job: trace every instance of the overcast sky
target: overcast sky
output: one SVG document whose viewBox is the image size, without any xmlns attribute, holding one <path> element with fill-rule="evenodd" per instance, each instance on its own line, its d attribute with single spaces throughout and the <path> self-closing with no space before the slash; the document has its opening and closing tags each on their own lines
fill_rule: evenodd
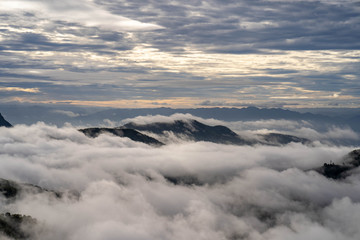
<svg viewBox="0 0 360 240">
<path fill-rule="evenodd" d="M 0 102 L 5 103 L 50 103 L 118 107 L 159 107 L 244 106 L 248 105 L 286 107 L 358 107 L 360 103 L 360 2 L 349 0 L 293 1 L 277 0 L 241 0 L 237 1 L 221 0 L 140 0 L 64 0 L 60 1 L 46 0 L 0 0 Z"/>
</svg>

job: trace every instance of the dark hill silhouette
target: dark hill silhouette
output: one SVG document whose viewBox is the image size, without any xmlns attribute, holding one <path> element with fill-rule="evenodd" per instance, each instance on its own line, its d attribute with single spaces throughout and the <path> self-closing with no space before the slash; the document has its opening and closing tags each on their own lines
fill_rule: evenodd
<svg viewBox="0 0 360 240">
<path fill-rule="evenodd" d="M 254 138 L 252 139 L 242 137 L 227 127 L 219 125 L 215 126 L 210 126 L 202 123 L 196 120 L 189 119 L 187 120 L 176 120 L 172 122 L 157 122 L 146 124 L 137 124 L 132 122 L 128 123 L 121 127 L 113 128 L 88 128 L 79 130 L 89 137 L 97 138 L 100 134 L 109 133 L 121 137 L 127 137 L 134 141 L 140 142 L 156 146 L 161 146 L 165 144 L 153 137 L 148 136 L 147 133 L 155 134 L 162 138 L 165 137 L 168 132 L 172 132 L 176 136 L 182 139 L 193 141 L 203 141 L 221 144 L 246 145 L 262 144 L 269 145 L 284 145 L 292 142 L 309 143 L 311 142 L 306 139 L 284 134 L 274 133 L 258 135 L 259 139 Z"/>
<path fill-rule="evenodd" d="M 30 229 L 37 224 L 37 220 L 29 216 L 18 214 L 12 214 L 7 212 L 5 213 L 0 213 L 0 238 L 5 235 L 11 239 L 34 239 L 31 233 Z M 4 202 L 12 203 L 19 199 L 22 196 L 27 193 L 34 194 L 48 193 L 50 198 L 61 198 L 63 194 L 59 192 L 48 190 L 35 185 L 19 183 L 12 181 L 0 178 L 0 197 L 6 201 Z"/>
<path fill-rule="evenodd" d="M 277 133 L 270 133 L 266 134 L 258 135 L 267 143 L 277 145 L 283 145 L 288 144 L 292 142 L 296 142 L 304 144 L 309 144 L 312 142 L 309 140 L 304 138 L 300 138 L 295 136 Z"/>
<path fill-rule="evenodd" d="M 228 128 L 220 125 L 216 126 L 209 126 L 199 122 L 195 120 L 176 120 L 173 122 L 159 122 L 141 125 L 133 123 L 129 123 L 124 125 L 124 127 L 129 128 L 135 129 L 139 131 L 143 131 L 150 132 L 157 134 L 164 134 L 164 132 L 172 132 L 176 135 L 180 135 L 185 136 L 190 139 L 194 141 L 205 141 L 217 143 L 242 145 L 247 144 L 253 144 L 254 142 L 249 141 L 242 138 L 237 134 Z"/>
<path fill-rule="evenodd" d="M 5 127 L 12 127 L 12 126 L 9 122 L 5 120 L 3 116 L 2 116 L 0 112 L 0 127 L 4 126 Z"/>
<path fill-rule="evenodd" d="M 79 131 L 83 132 L 86 136 L 94 138 L 99 136 L 101 134 L 108 133 L 121 137 L 125 137 L 129 138 L 134 141 L 141 142 L 147 144 L 156 146 L 160 146 L 165 145 L 156 139 L 141 133 L 133 129 L 119 128 L 87 128 L 85 129 L 80 129 Z"/>
<path fill-rule="evenodd" d="M 160 135 L 163 135 L 167 132 L 171 132 L 180 137 L 185 137 L 194 141 L 205 141 L 223 144 L 246 145 L 262 144 L 271 145 L 283 145 L 292 142 L 310 143 L 310 141 L 306 139 L 293 136 L 276 133 L 265 134 L 263 135 L 257 135 L 263 140 L 248 139 L 241 136 L 224 126 L 219 125 L 215 126 L 210 126 L 202 123 L 196 120 L 176 120 L 172 122 L 158 122 L 147 124 L 128 123 L 123 126 L 127 128 L 135 129 L 139 131 L 149 132 Z"/>
<path fill-rule="evenodd" d="M 12 214 L 8 212 L 6 213 L 0 214 L 0 234 L 8 237 L 11 239 L 34 239 L 32 238 L 32 234 L 28 231 L 30 226 L 35 226 L 37 222 L 36 219 L 35 219 L 30 216 L 23 215 L 19 214 Z M 27 227 L 22 227 L 25 226 Z"/>
<path fill-rule="evenodd" d="M 342 159 L 343 161 L 341 165 L 330 162 L 331 163 L 324 163 L 324 165 L 316 170 L 318 172 L 328 178 L 337 179 L 341 179 L 345 178 L 350 175 L 350 171 L 360 166 L 360 148 L 349 153 Z"/>
<path fill-rule="evenodd" d="M 0 195 L 4 196 L 5 198 L 9 200 L 13 200 L 23 193 L 30 192 L 34 194 L 47 192 L 56 198 L 61 198 L 61 193 L 53 191 L 48 190 L 35 185 L 19 183 L 12 181 L 0 178 Z"/>
</svg>

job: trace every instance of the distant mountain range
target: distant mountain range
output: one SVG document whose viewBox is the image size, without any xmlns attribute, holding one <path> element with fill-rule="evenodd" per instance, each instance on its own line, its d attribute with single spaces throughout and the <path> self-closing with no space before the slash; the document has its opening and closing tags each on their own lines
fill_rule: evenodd
<svg viewBox="0 0 360 240">
<path fill-rule="evenodd" d="M 172 133 L 179 138 L 194 141 L 204 141 L 223 144 L 246 145 L 262 144 L 271 145 L 283 145 L 292 142 L 300 142 L 304 144 L 310 143 L 310 141 L 306 139 L 294 136 L 276 133 L 262 134 L 257 135 L 257 139 L 251 139 L 240 136 L 227 127 L 219 125 L 215 126 L 211 126 L 201 123 L 196 120 L 188 119 L 190 120 L 176 120 L 172 122 L 155 122 L 153 123 L 140 125 L 132 122 L 128 123 L 123 126 L 115 128 L 103 128 L 97 127 L 80 129 L 79 131 L 83 132 L 86 135 L 93 138 L 97 137 L 101 134 L 106 133 L 112 134 L 121 137 L 127 137 L 134 141 L 141 142 L 151 145 L 158 146 L 164 145 L 164 143 L 151 136 L 146 135 L 145 133 L 151 133 L 156 135 L 163 136 L 167 133 L 171 132 Z M 10 123 L 4 119 L 0 113 L 0 126 L 9 127 L 13 127 Z"/>
<path fill-rule="evenodd" d="M 349 126 L 354 130 L 360 132 L 360 108 L 354 109 L 348 109 L 345 112 L 340 110 L 332 109 L 334 111 L 319 111 L 323 114 L 314 113 L 317 112 L 312 108 L 313 113 L 307 112 L 302 113 L 295 110 L 289 110 L 277 108 L 259 108 L 255 107 L 239 108 L 199 108 L 183 109 L 161 108 L 125 109 L 111 109 L 83 107 L 64 107 L 32 106 L 10 105 L 0 104 L 0 112 L 6 113 L 7 119 L 14 124 L 32 124 L 41 121 L 50 124 L 54 124 L 62 127 L 66 121 L 76 126 L 97 125 L 104 124 L 104 120 L 108 120 L 116 122 L 129 118 L 133 118 L 138 116 L 157 115 L 169 116 L 176 113 L 191 114 L 191 115 L 207 119 L 210 118 L 227 121 L 252 121 L 256 120 L 281 119 L 299 121 L 305 120 L 317 125 L 317 127 L 326 129 L 328 127 L 334 125 L 341 127 Z"/>
<path fill-rule="evenodd" d="M 128 123 L 123 126 L 115 128 L 103 128 L 97 127 L 80 129 L 79 131 L 83 132 L 86 135 L 93 138 L 97 137 L 101 134 L 107 133 L 122 137 L 127 137 L 134 141 L 141 142 L 151 145 L 158 146 L 164 145 L 164 143 L 153 137 L 149 136 L 142 132 L 165 136 L 163 135 L 170 132 L 180 138 L 195 141 L 204 141 L 223 144 L 246 145 L 262 144 L 271 145 L 283 145 L 292 142 L 310 143 L 310 141 L 306 139 L 294 136 L 275 133 L 257 135 L 258 140 L 245 138 L 239 135 L 227 127 L 219 125 L 215 126 L 210 126 L 202 123 L 196 120 L 188 119 L 190 120 L 176 120 L 172 122 L 155 122 L 153 123 L 140 125 L 132 122 Z M 4 119 L 0 113 L 0 126 L 13 127 L 10 123 Z"/>
<path fill-rule="evenodd" d="M 90 137 L 96 137 L 104 133 L 109 133 L 121 137 L 127 137 L 135 141 L 142 142 L 147 144 L 160 146 L 165 144 L 152 136 L 151 137 L 146 134 L 149 134 L 160 137 L 163 139 L 170 133 L 180 139 L 191 141 L 204 141 L 222 144 L 245 145 L 263 144 L 266 145 L 284 145 L 293 142 L 300 142 L 304 144 L 310 143 L 310 141 L 306 139 L 293 136 L 276 133 L 262 134 L 257 135 L 252 138 L 246 138 L 239 135 L 227 127 L 219 125 L 215 126 L 210 126 L 189 118 L 188 120 L 176 120 L 172 122 L 156 122 L 148 124 L 137 124 L 132 122 L 128 123 L 123 126 L 115 128 L 88 128 L 78 130 Z M 170 140 L 165 141 L 169 142 Z"/>
</svg>

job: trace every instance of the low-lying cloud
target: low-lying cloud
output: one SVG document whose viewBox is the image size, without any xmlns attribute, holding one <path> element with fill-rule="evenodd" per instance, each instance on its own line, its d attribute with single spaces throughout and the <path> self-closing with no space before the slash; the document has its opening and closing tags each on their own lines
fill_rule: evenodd
<svg viewBox="0 0 360 240">
<path fill-rule="evenodd" d="M 49 193 L 24 193 L 12 202 L 7 202 L 1 197 L 0 211 L 29 215 L 38 220 L 34 232 L 35 239 L 87 239 L 91 240 L 108 239 L 247 239 L 251 240 L 270 239 L 358 239 L 360 235 L 360 206 L 360 178 L 356 172 L 344 180 L 331 180 L 311 170 L 330 162 L 341 163 L 341 158 L 354 148 L 337 147 L 318 144 L 315 148 L 299 144 L 290 144 L 284 147 L 262 146 L 240 146 L 224 145 L 205 142 L 187 142 L 155 148 L 123 138 L 104 134 L 95 139 L 89 138 L 71 126 L 60 128 L 39 123 L 31 126 L 18 125 L 13 128 L 0 128 L 0 177 L 22 183 L 28 183 L 64 193 L 61 198 L 55 198 Z M 177 185 L 171 179 L 179 179 Z"/>
<path fill-rule="evenodd" d="M 69 117 L 76 117 L 80 116 L 80 114 L 72 112 L 73 111 L 59 110 L 55 110 L 52 112 L 62 114 Z"/>
</svg>

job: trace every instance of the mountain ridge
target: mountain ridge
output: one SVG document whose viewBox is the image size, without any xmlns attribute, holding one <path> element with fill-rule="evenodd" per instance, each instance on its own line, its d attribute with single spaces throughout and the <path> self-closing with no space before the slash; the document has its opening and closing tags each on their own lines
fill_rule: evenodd
<svg viewBox="0 0 360 240">
<path fill-rule="evenodd" d="M 310 143 L 309 139 L 301 138 L 295 136 L 277 133 L 261 134 L 254 135 L 254 138 L 246 138 L 236 133 L 229 128 L 221 125 L 210 126 L 193 119 L 189 119 L 185 120 L 175 120 L 172 122 L 155 122 L 147 124 L 137 124 L 133 122 L 130 122 L 120 127 L 110 128 L 104 128 L 96 127 L 80 129 L 78 130 L 87 136 L 93 138 L 97 137 L 101 134 L 108 133 L 120 137 L 127 137 L 134 141 L 144 143 L 155 146 L 165 146 L 167 141 L 163 142 L 158 137 L 167 138 L 166 134 L 170 132 L 178 138 L 185 140 L 198 142 L 200 141 L 211 142 L 219 144 L 240 145 L 252 145 L 259 144 L 277 146 L 285 145 L 294 142 L 298 142 L 304 144 Z M 156 137 L 147 135 L 150 134 L 158 136 Z"/>
<path fill-rule="evenodd" d="M 95 128 L 90 128 L 80 129 L 79 131 L 85 134 L 86 136 L 94 138 L 98 137 L 101 134 L 109 133 L 116 136 L 121 137 L 126 137 L 134 141 L 144 143 L 155 146 L 160 146 L 164 145 L 164 144 L 156 139 L 141 133 L 133 129 L 119 128 L 101 128 L 93 127 Z"/>
<path fill-rule="evenodd" d="M 151 132 L 155 134 L 162 134 L 165 132 L 172 132 L 177 135 L 185 135 L 190 139 L 196 141 L 204 141 L 218 143 L 227 143 L 239 145 L 252 144 L 252 142 L 247 141 L 227 127 L 221 125 L 211 126 L 201 123 L 196 120 L 191 119 L 189 120 L 176 120 L 173 122 L 168 123 L 166 122 L 156 122 L 148 124 L 142 125 L 136 124 L 131 122 L 124 125 L 125 128 L 131 128 L 136 130 L 141 131 Z"/>
<path fill-rule="evenodd" d="M 309 121 L 316 124 L 318 128 L 326 128 L 333 125 L 344 127 L 349 126 L 354 130 L 360 132 L 360 108 L 349 111 L 345 114 L 331 115 L 326 115 L 326 113 L 307 112 L 278 108 L 260 108 L 256 107 L 236 108 L 221 107 L 205 108 L 181 108 L 177 109 L 161 107 L 162 108 L 140 108 L 136 109 L 126 108 L 114 108 L 108 109 L 87 107 L 41 106 L 35 105 L 25 106 L 0 104 L 0 112 L 6 113 L 7 119 L 16 124 L 33 124 L 40 121 L 50 124 L 54 124 L 58 126 L 63 126 L 66 121 L 74 125 L 80 126 L 89 125 L 98 125 L 103 124 L 105 119 L 116 122 L 126 119 L 139 116 L 156 115 L 170 116 L 177 113 L 184 114 L 190 114 L 194 116 L 207 119 L 211 118 L 226 121 L 242 121 L 265 120 L 273 119 L 277 120 L 284 119 L 284 120 Z"/>
<path fill-rule="evenodd" d="M 253 145 L 257 144 L 272 145 L 284 145 L 293 142 L 299 142 L 305 144 L 312 142 L 307 139 L 285 134 L 276 133 L 262 134 L 258 134 L 252 138 L 242 136 L 236 133 L 229 128 L 221 125 L 210 126 L 193 119 L 188 119 L 186 120 L 175 120 L 172 122 L 155 122 L 147 124 L 137 124 L 133 122 L 128 123 L 123 126 L 125 128 L 130 128 L 147 134 L 148 132 L 159 135 L 163 135 L 167 132 L 171 132 L 180 138 L 183 137 L 195 141 L 204 141 L 222 144 L 245 145 Z M 256 139 L 258 137 L 261 139 Z"/>
</svg>

